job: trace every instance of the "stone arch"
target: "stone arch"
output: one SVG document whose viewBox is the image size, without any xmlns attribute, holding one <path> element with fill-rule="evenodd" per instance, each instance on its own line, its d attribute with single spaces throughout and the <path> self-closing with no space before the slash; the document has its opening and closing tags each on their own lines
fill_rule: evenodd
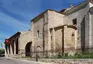
<svg viewBox="0 0 93 64">
<path fill-rule="evenodd" d="M 37 52 L 41 52 L 41 47 L 39 46 L 37 46 L 36 50 Z"/>
<path fill-rule="evenodd" d="M 25 56 L 31 56 L 31 52 L 32 42 L 28 42 L 25 47 Z"/>
<path fill-rule="evenodd" d="M 36 51 L 39 58 L 41 56 L 43 52 L 42 53 L 41 48 L 42 47 L 38 46 L 36 47 Z"/>
</svg>

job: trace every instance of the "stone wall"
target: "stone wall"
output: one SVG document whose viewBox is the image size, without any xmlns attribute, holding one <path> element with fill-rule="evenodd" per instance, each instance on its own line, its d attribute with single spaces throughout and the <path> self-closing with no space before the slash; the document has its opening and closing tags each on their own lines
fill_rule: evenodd
<svg viewBox="0 0 93 64">
<path fill-rule="evenodd" d="M 31 34 L 32 36 L 31 31 L 26 31 L 28 32 L 21 32 L 21 34 L 19 38 L 19 51 L 20 53 L 18 54 L 24 53 L 25 55 L 25 50 L 27 43 L 32 42 L 32 37 Z M 33 44 L 34 43 L 32 43 L 32 44 Z"/>
<path fill-rule="evenodd" d="M 89 5 L 87 4 L 87 6 L 85 6 L 85 8 L 81 9 L 79 11 L 75 12 L 67 16 L 68 19 L 72 20 L 72 25 L 73 25 L 73 19 L 75 19 L 76 18 L 77 19 L 77 25 L 76 26 L 77 27 L 77 35 L 78 35 L 77 38 L 78 41 L 77 41 L 78 45 L 77 45 L 77 49 L 81 48 L 81 43 L 83 43 L 81 42 L 81 36 L 82 34 L 81 34 L 81 23 L 83 20 L 88 11 L 89 11 Z M 87 29 L 88 29 L 88 26 L 85 26 L 85 28 L 87 28 L 86 30 L 87 30 L 87 32 L 85 34 L 89 34 L 87 33 L 88 31 Z M 89 43 L 89 42 L 86 42 L 86 43 Z M 83 30 L 84 32 L 86 32 Z M 88 37 L 89 35 L 87 35 Z M 71 24 L 71 21 L 70 24 Z M 89 40 L 86 40 L 89 41 Z M 85 11 L 85 10 L 87 10 Z M 87 39 L 89 39 L 87 38 Z M 87 20 L 88 21 L 88 20 Z"/>
<path fill-rule="evenodd" d="M 70 53 L 74 53 L 75 51 L 75 43 L 77 43 L 76 38 L 77 37 L 75 33 L 76 33 L 76 29 L 73 28 L 68 26 L 64 26 L 64 51 Z"/>
<path fill-rule="evenodd" d="M 35 49 L 34 50 L 36 51 L 37 46 L 40 46 L 42 52 L 43 48 L 43 24 L 44 18 L 40 18 L 38 21 L 34 21 L 33 26 L 32 24 L 33 28 L 33 37 L 34 43 L 33 41 Z"/>
<path fill-rule="evenodd" d="M 37 20 L 35 20 L 31 22 L 32 24 L 31 28 L 32 26 L 32 35 L 33 39 L 32 37 L 32 41 L 34 44 L 34 52 L 38 51 L 37 50 L 37 46 L 38 47 L 40 48 L 39 52 L 40 50 L 41 54 L 45 51 L 49 50 L 48 49 L 48 13 L 46 12 L 40 15 L 42 15 L 42 17 L 41 17 Z M 36 19 L 37 19 L 37 18 L 36 17 Z M 46 54 L 46 53 L 45 52 L 45 54 Z"/>
<path fill-rule="evenodd" d="M 48 29 L 51 28 L 52 28 L 64 25 L 64 15 L 60 13 L 53 11 L 48 11 L 48 22 L 49 26 L 48 24 Z"/>
<path fill-rule="evenodd" d="M 62 27 L 58 27 L 60 28 L 55 28 L 55 43 L 56 47 L 55 45 L 55 51 L 58 52 L 62 52 Z"/>
</svg>

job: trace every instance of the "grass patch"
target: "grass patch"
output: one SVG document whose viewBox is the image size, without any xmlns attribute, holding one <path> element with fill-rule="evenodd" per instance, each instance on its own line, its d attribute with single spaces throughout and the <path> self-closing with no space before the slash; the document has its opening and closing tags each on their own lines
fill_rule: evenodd
<svg viewBox="0 0 93 64">
<path fill-rule="evenodd" d="M 63 54 L 63 55 L 59 53 L 58 55 L 46 58 L 47 59 L 93 59 L 93 52 L 86 52 L 84 53 L 75 53 L 73 56 L 68 54 L 68 53 Z"/>
</svg>

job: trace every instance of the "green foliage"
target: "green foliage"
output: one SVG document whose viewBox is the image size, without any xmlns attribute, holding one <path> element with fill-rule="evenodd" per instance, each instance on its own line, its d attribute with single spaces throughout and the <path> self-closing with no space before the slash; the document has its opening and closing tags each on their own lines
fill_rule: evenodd
<svg viewBox="0 0 93 64">
<path fill-rule="evenodd" d="M 5 52 L 4 49 L 0 49 L 0 57 L 4 57 Z"/>
<path fill-rule="evenodd" d="M 4 49 L 0 49 L 0 54 L 4 54 L 5 53 Z"/>
<path fill-rule="evenodd" d="M 68 53 L 65 53 L 63 54 L 59 52 L 57 56 L 57 58 L 67 58 L 68 57 Z"/>
<path fill-rule="evenodd" d="M 54 57 L 53 55 L 52 59 L 93 59 L 93 52 L 90 52 L 78 53 L 77 52 L 73 55 L 75 56 L 69 55 L 67 54 L 69 53 L 65 53 L 63 54 L 59 52 L 57 56 Z"/>
<path fill-rule="evenodd" d="M 50 58 L 47 56 L 45 56 L 45 58 Z"/>
<path fill-rule="evenodd" d="M 76 53 L 74 57 L 77 58 L 93 58 L 93 52 L 86 52 L 82 53 Z"/>
<path fill-rule="evenodd" d="M 59 52 L 57 56 L 57 58 L 62 58 L 62 54 Z"/>
<path fill-rule="evenodd" d="M 65 55 L 67 58 L 68 54 L 69 53 L 64 53 L 64 57 Z"/>
</svg>

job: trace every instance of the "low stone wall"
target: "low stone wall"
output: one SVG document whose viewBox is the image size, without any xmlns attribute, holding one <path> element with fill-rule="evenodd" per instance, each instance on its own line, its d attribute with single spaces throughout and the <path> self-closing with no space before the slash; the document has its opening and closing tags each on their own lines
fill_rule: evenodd
<svg viewBox="0 0 93 64">
<path fill-rule="evenodd" d="M 40 61 L 53 64 L 93 64 L 93 59 L 41 59 Z"/>
</svg>

